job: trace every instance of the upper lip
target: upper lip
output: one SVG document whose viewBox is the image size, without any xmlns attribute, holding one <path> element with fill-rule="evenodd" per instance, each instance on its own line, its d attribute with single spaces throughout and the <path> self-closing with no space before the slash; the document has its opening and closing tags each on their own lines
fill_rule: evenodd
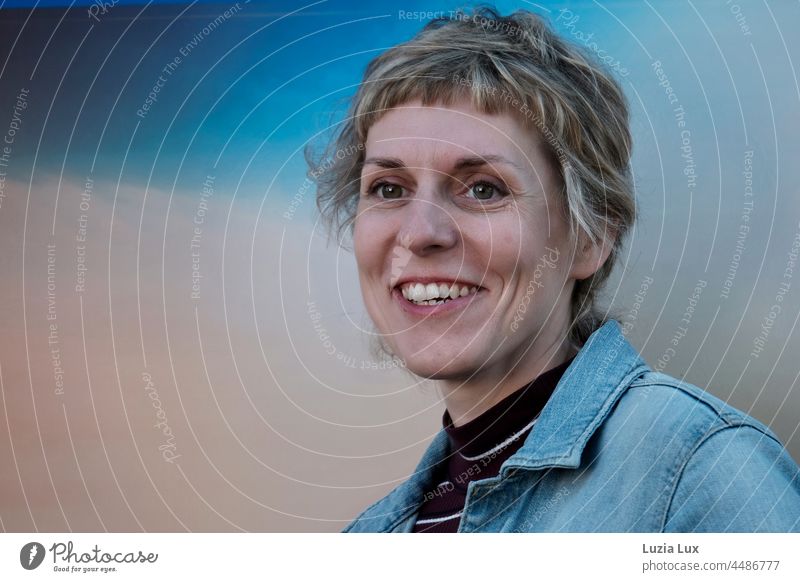
<svg viewBox="0 0 800 582">
<path fill-rule="evenodd" d="M 456 278 L 448 276 L 419 276 L 407 275 L 398 279 L 394 286 L 396 288 L 401 286 L 406 283 L 411 282 L 427 284 L 430 283 L 445 283 L 449 284 L 453 283 L 457 283 L 461 285 L 467 285 L 473 287 L 483 288 L 480 284 L 461 278 Z"/>
</svg>

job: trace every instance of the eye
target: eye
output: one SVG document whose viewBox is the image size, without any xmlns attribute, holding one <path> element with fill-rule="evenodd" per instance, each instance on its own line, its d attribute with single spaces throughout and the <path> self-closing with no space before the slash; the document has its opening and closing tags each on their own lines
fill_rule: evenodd
<svg viewBox="0 0 800 582">
<path fill-rule="evenodd" d="M 503 197 L 507 194 L 497 186 L 489 182 L 484 181 L 475 182 L 469 189 L 468 191 L 476 200 L 485 201 L 492 200 L 493 196 L 497 195 L 497 197 Z"/>
<path fill-rule="evenodd" d="M 370 187 L 369 193 L 373 195 L 377 194 L 386 199 L 394 199 L 402 197 L 403 187 L 399 185 L 387 182 L 379 182 Z"/>
</svg>

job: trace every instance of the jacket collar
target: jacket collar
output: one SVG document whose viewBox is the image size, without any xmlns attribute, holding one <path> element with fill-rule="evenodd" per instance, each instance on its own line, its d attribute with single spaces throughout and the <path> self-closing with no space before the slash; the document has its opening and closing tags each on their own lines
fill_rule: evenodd
<svg viewBox="0 0 800 582">
<path fill-rule="evenodd" d="M 574 468 L 579 466 L 581 455 L 589 439 L 610 413 L 616 402 L 634 379 L 650 369 L 634 347 L 625 338 L 617 321 L 609 320 L 592 334 L 565 372 L 556 388 L 522 447 L 503 464 L 504 474 L 509 468 L 538 469 L 549 467 L 561 467 Z"/>
<path fill-rule="evenodd" d="M 615 320 L 609 320 L 592 334 L 563 375 L 522 447 L 502 465 L 503 476 L 511 469 L 540 469 L 552 467 L 576 468 L 588 440 L 607 417 L 618 399 L 634 379 L 650 369 L 634 348 L 628 341 Z M 417 511 L 420 501 L 431 486 L 436 465 L 445 460 L 449 451 L 448 435 L 441 428 L 434 437 L 412 475 L 388 495 L 363 512 L 359 518 L 343 531 L 390 531 L 404 523 L 414 526 L 407 518 Z"/>
</svg>

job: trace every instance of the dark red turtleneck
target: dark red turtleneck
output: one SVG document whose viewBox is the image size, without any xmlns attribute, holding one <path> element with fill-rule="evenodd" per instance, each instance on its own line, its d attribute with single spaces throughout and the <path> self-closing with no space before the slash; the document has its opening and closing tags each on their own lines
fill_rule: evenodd
<svg viewBox="0 0 800 582">
<path fill-rule="evenodd" d="M 486 479 L 497 475 L 502 464 L 520 448 L 529 434 L 538 416 L 574 357 L 562 364 L 544 373 L 462 426 L 454 427 L 448 411 L 443 414 L 443 426 L 449 438 L 450 450 L 447 460 L 438 467 L 435 473 L 435 486 L 425 494 L 413 532 L 453 533 L 457 531 L 466 498 L 467 487 L 470 481 Z"/>
</svg>

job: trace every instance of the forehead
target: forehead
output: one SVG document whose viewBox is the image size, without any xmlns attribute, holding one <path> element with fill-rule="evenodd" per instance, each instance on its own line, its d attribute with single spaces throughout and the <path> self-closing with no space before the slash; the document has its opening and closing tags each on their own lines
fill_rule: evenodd
<svg viewBox="0 0 800 582">
<path fill-rule="evenodd" d="M 413 101 L 389 110 L 370 127 L 367 134 L 366 147 L 368 156 L 395 155 L 401 154 L 415 158 L 435 156 L 454 157 L 489 153 L 500 154 L 524 164 L 526 160 L 533 161 L 541 144 L 537 134 L 509 113 L 488 114 L 475 109 L 469 102 L 461 101 L 451 105 L 424 105 L 419 101 Z"/>
</svg>

